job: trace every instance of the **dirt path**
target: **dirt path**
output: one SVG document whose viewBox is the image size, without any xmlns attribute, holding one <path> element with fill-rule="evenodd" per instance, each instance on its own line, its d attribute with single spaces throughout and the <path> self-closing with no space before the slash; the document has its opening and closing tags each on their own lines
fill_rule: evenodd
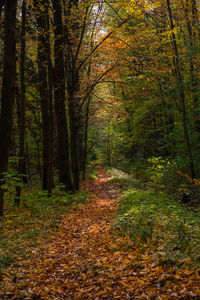
<svg viewBox="0 0 200 300">
<path fill-rule="evenodd" d="M 187 270 L 182 278 L 173 268 L 166 270 L 153 264 L 152 257 L 147 255 L 146 249 L 127 248 L 122 247 L 121 240 L 116 240 L 114 244 L 110 231 L 110 223 L 113 218 L 116 211 L 115 199 L 119 196 L 106 183 L 109 179 L 103 170 L 99 168 L 100 175 L 98 180 L 92 181 L 87 181 L 82 185 L 82 189 L 85 189 L 93 195 L 93 199 L 86 205 L 81 205 L 75 210 L 71 214 L 67 215 L 60 227 L 59 231 L 52 242 L 44 245 L 42 249 L 36 249 L 31 260 L 22 262 L 17 271 L 16 275 L 9 280 L 5 289 L 12 291 L 6 299 L 47 299 L 51 300 L 58 299 L 179 299 L 193 299 L 194 291 L 192 287 L 193 283 L 187 285 L 188 280 L 191 276 L 191 272 Z M 189 298 L 183 298 L 187 294 Z"/>
</svg>

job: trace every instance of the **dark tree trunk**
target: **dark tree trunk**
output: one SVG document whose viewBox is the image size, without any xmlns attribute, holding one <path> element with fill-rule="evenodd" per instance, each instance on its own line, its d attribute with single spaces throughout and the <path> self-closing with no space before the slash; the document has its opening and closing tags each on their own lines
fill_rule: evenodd
<svg viewBox="0 0 200 300">
<path fill-rule="evenodd" d="M 50 139 L 49 144 L 49 167 L 48 186 L 48 193 L 50 196 L 51 192 L 51 191 L 54 185 L 53 172 L 53 68 L 51 58 L 50 36 L 50 34 L 48 34 L 47 38 L 48 38 L 48 74 L 49 94 L 49 135 Z M 50 32 L 50 29 L 49 16 L 47 11 L 47 27 L 48 33 Z"/>
<path fill-rule="evenodd" d="M 69 113 L 70 127 L 71 157 L 73 180 L 73 185 L 75 190 L 79 190 L 80 178 L 80 169 L 79 150 L 79 146 L 82 141 L 80 141 L 80 114 L 79 109 L 80 105 L 79 100 L 77 96 L 80 86 L 79 81 L 79 72 L 80 70 L 79 65 L 79 61 L 78 57 L 80 52 L 82 42 L 85 28 L 85 24 L 83 24 L 82 31 L 81 35 L 81 25 L 78 21 L 73 19 L 73 17 L 71 22 L 71 16 L 74 9 L 78 9 L 78 0 L 70 0 L 67 7 L 65 10 L 66 21 L 65 26 L 65 33 L 66 41 L 65 39 L 66 53 L 66 67 L 67 81 L 68 101 Z M 73 32 L 73 37 L 71 36 Z"/>
<path fill-rule="evenodd" d="M 76 115 L 74 104 L 74 100 L 73 97 L 70 97 L 69 100 L 69 105 L 70 125 L 71 149 L 72 165 L 73 181 L 74 189 L 78 191 L 79 190 L 80 178 L 80 174 L 79 155 L 78 141 L 79 131 L 79 121 Z"/>
<path fill-rule="evenodd" d="M 195 1 L 192 1 L 192 19 L 190 22 L 189 14 L 189 10 L 190 4 L 189 0 L 186 1 L 186 6 L 184 10 L 185 12 L 186 25 L 188 33 L 189 39 L 189 52 L 190 50 L 189 57 L 190 68 L 191 88 L 193 100 L 194 112 L 194 121 L 195 127 L 198 133 L 200 133 L 200 126 L 199 111 L 198 113 L 199 107 L 198 98 L 197 94 L 198 88 L 198 79 L 195 75 L 195 69 L 194 58 L 197 62 L 197 57 L 194 57 L 194 55 L 192 55 L 193 48 L 197 45 L 197 41 L 198 37 L 196 37 L 196 34 L 194 34 L 196 27 L 197 23 L 196 25 L 197 19 L 196 21 L 195 6 Z M 199 68 L 196 65 L 197 69 Z"/>
<path fill-rule="evenodd" d="M 27 134 L 25 137 L 26 150 L 25 148 L 26 154 L 27 167 L 27 171 L 28 179 L 31 180 L 31 176 L 30 165 L 29 150 L 29 147 L 27 139 Z"/>
<path fill-rule="evenodd" d="M 55 42 L 55 65 L 54 72 L 55 76 L 54 81 L 54 87 L 55 107 L 57 130 L 58 160 L 59 182 L 64 184 L 67 191 L 73 189 L 72 184 L 71 174 L 70 159 L 69 160 L 70 155 L 69 146 L 68 125 L 66 116 L 65 101 L 65 82 L 64 61 L 63 48 L 64 50 L 63 30 L 62 15 L 61 4 L 60 0 L 52 0 L 54 11 L 54 22 L 55 30 L 54 28 Z"/>
<path fill-rule="evenodd" d="M 49 177 L 50 165 L 50 129 L 49 106 L 49 101 L 48 78 L 48 38 L 45 36 L 48 35 L 47 28 L 46 17 L 46 8 L 44 5 L 41 13 L 41 3 L 37 0 L 35 0 L 34 3 L 35 7 L 37 24 L 38 28 L 38 65 L 39 85 L 40 101 L 41 105 L 42 119 L 42 136 L 43 140 L 42 163 L 43 163 L 42 168 L 42 186 L 43 190 L 49 190 L 48 184 L 50 183 Z"/>
<path fill-rule="evenodd" d="M 84 157 L 84 136 L 85 130 L 83 114 L 81 114 L 81 120 L 79 128 L 78 137 L 78 148 L 79 158 L 79 162 L 80 172 L 83 171 Z"/>
<path fill-rule="evenodd" d="M 193 37 L 198 40 L 199 38 L 200 40 L 200 29 L 199 14 L 197 3 L 197 1 L 195 0 L 191 0 L 192 2 L 192 20 L 193 18 L 192 25 L 194 29 L 195 27 L 196 34 L 195 32 Z"/>
<path fill-rule="evenodd" d="M 9 150 L 10 145 L 12 128 L 13 120 L 13 106 L 15 94 L 16 67 L 16 39 L 15 35 L 16 27 L 16 12 L 17 0 L 11 0 L 5 2 L 5 19 L 4 50 L 3 70 L 2 89 L 2 99 L 1 103 L 0 126 L 0 179 L 2 180 L 3 177 L 3 173 L 7 171 L 8 166 Z M 3 215 L 3 205 L 4 191 L 1 187 L 2 181 L 0 183 L 0 215 Z"/>
<path fill-rule="evenodd" d="M 185 97 L 183 84 L 181 72 L 180 67 L 180 63 L 178 49 L 175 35 L 173 31 L 174 30 L 174 26 L 171 8 L 170 1 L 171 0 L 165 0 L 167 1 L 167 5 L 170 23 L 171 31 L 172 29 L 172 39 L 174 50 L 175 61 L 176 73 L 177 84 L 182 110 L 182 118 L 184 133 L 185 141 L 189 158 L 189 160 L 191 176 L 193 178 L 195 177 L 195 173 L 193 157 L 191 144 L 189 135 L 187 115 L 185 103 Z"/>
<path fill-rule="evenodd" d="M 18 173 L 21 174 L 26 174 L 26 170 L 25 149 L 25 59 L 26 43 L 25 39 L 26 25 L 26 0 L 23 0 L 22 11 L 22 18 L 21 39 L 21 52 L 20 73 L 20 79 L 21 87 L 20 99 L 19 108 L 19 134 L 20 138 L 19 145 L 19 154 Z M 16 195 L 15 202 L 19 207 L 20 201 L 21 191 L 21 187 L 17 186 L 19 187 L 16 187 Z M 23 182 L 27 184 L 27 176 L 23 176 Z"/>
<path fill-rule="evenodd" d="M 87 179 L 86 178 L 86 170 L 87 160 L 88 148 L 87 150 L 88 146 L 88 130 L 89 114 L 89 109 L 91 97 L 89 97 L 86 108 L 85 122 L 85 126 L 84 143 L 84 149 L 83 166 L 83 180 Z"/>
</svg>

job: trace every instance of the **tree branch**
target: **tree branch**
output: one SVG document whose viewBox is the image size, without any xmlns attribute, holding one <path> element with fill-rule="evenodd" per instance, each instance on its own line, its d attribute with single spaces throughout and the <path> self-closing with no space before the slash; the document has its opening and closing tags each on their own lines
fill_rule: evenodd
<svg viewBox="0 0 200 300">
<path fill-rule="evenodd" d="M 95 86 L 99 83 L 100 83 L 100 80 L 117 66 L 118 63 L 116 62 L 111 68 L 107 70 L 102 74 L 95 80 L 94 81 L 89 90 L 86 94 L 82 101 L 81 105 L 80 106 L 79 113 L 80 113 L 85 102 L 93 90 Z"/>
</svg>

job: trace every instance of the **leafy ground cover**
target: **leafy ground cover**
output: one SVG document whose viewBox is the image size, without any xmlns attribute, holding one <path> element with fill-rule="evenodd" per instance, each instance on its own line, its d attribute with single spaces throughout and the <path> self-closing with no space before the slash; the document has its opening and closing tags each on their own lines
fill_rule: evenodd
<svg viewBox="0 0 200 300">
<path fill-rule="evenodd" d="M 116 200 L 119 196 L 119 189 L 109 183 L 109 178 L 102 169 L 98 168 L 100 175 L 97 180 L 86 180 L 82 185 L 82 189 L 93 195 L 89 202 L 85 205 L 80 205 L 63 219 L 54 235 L 47 241 L 34 248 L 31 256 L 27 259 L 19 261 L 17 265 L 12 264 L 1 274 L 0 289 L 0 298 L 5 299 L 128 299 L 198 299 L 200 292 L 200 275 L 198 268 L 188 268 L 190 266 L 174 264 L 158 263 L 157 251 L 150 245 L 154 242 L 150 238 L 135 240 L 129 234 L 117 235 L 112 233 L 112 224 L 118 210 L 121 215 L 127 213 L 132 207 L 132 198 L 140 196 L 136 194 L 122 196 L 123 202 L 126 196 L 130 203 L 125 205 L 121 202 L 120 207 Z M 148 195 L 144 193 L 141 199 Z"/>
<path fill-rule="evenodd" d="M 23 202 L 20 208 L 8 206 L 6 210 L 6 215 L 4 218 L 0 218 L 0 271 L 11 264 L 17 265 L 20 260 L 25 259 L 31 255 L 32 251 L 51 238 L 52 234 L 56 232 L 58 229 L 59 224 L 63 218 L 69 212 L 71 208 L 75 206 L 79 203 L 85 203 L 87 200 L 87 194 L 83 192 L 75 194 L 68 194 L 62 191 L 60 187 L 57 187 L 53 192 L 51 197 L 48 197 L 46 192 L 37 189 L 31 190 L 29 188 L 23 197 Z"/>
<path fill-rule="evenodd" d="M 128 189 L 119 200 L 119 208 L 117 217 L 113 227 L 117 231 L 122 235 L 128 235 L 130 238 L 132 243 L 139 245 L 143 243 L 147 243 L 157 256 L 157 263 L 162 264 L 175 265 L 188 264 L 199 267 L 200 258 L 200 224 L 199 215 L 195 212 L 189 210 L 176 201 L 163 194 L 155 194 L 155 192 L 147 190 Z"/>
<path fill-rule="evenodd" d="M 140 179 L 137 179 L 122 171 L 112 167 L 113 168 L 106 168 L 106 172 L 110 175 L 110 179 L 107 183 L 108 185 L 113 186 L 121 191 L 136 187 L 139 188 L 144 188 L 144 185 Z"/>
<path fill-rule="evenodd" d="M 94 164 L 91 164 L 87 166 L 87 170 L 86 177 L 88 179 L 97 179 L 98 177 L 98 173 L 96 169 Z"/>
</svg>

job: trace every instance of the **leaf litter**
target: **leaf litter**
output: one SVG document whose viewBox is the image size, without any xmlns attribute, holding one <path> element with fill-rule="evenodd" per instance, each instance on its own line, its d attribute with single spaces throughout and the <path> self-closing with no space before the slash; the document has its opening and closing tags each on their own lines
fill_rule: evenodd
<svg viewBox="0 0 200 300">
<path fill-rule="evenodd" d="M 176 266 L 157 265 L 154 255 L 148 243 L 140 247 L 130 243 L 127 237 L 115 237 L 111 232 L 112 221 L 115 217 L 117 209 L 116 200 L 119 196 L 118 192 L 111 193 L 108 185 L 109 177 L 101 167 L 97 167 L 99 174 L 99 178 L 95 180 L 86 180 L 81 187 L 92 195 L 91 200 L 85 205 L 80 205 L 64 218 L 59 227 L 59 231 L 53 234 L 51 240 L 41 244 L 33 250 L 30 258 L 9 266 L 0 276 L 0 299 L 106 299 L 200 299 L 200 270 L 192 270 L 188 268 L 180 269 Z"/>
</svg>

